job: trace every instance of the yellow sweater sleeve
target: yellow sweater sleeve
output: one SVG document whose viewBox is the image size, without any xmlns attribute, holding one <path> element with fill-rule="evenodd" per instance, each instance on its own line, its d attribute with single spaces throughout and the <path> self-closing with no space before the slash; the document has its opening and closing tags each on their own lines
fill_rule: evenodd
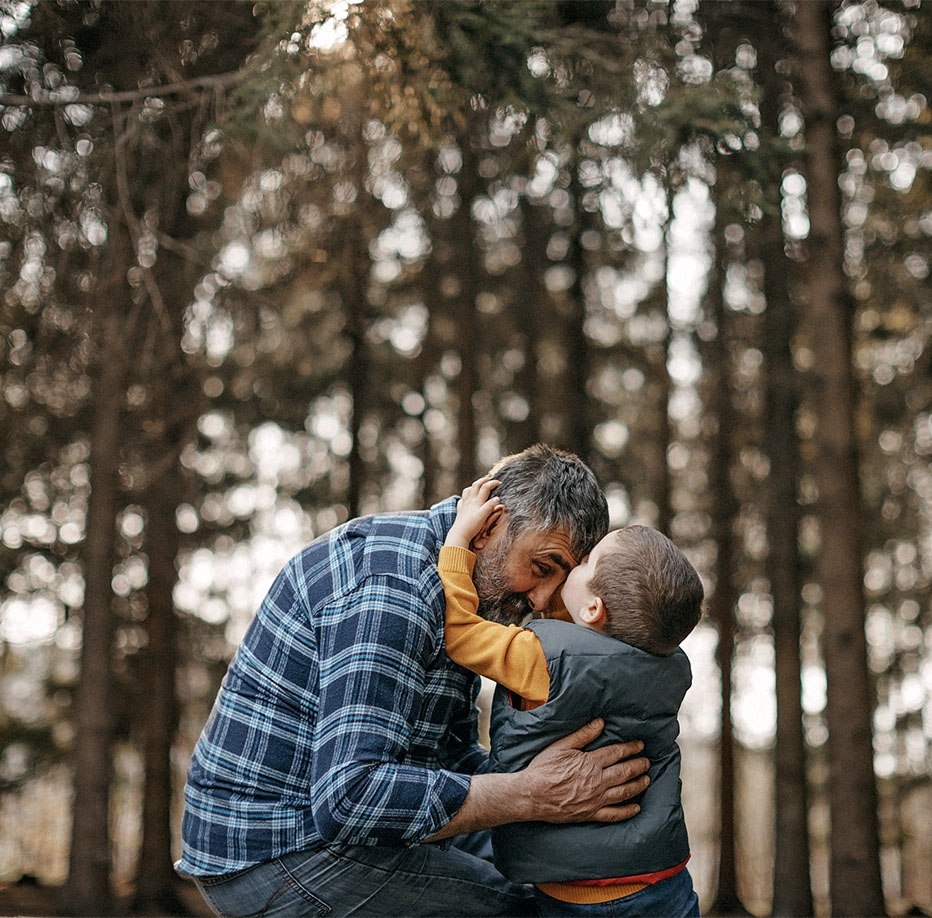
<svg viewBox="0 0 932 918">
<path fill-rule="evenodd" d="M 507 626 L 484 620 L 477 615 L 478 597 L 472 579 L 475 555 L 467 549 L 444 545 L 439 553 L 438 568 L 446 597 L 445 638 L 447 655 L 455 662 L 502 685 L 534 705 L 542 704 L 547 700 L 550 684 L 543 648 L 533 632 L 514 625 Z"/>
</svg>

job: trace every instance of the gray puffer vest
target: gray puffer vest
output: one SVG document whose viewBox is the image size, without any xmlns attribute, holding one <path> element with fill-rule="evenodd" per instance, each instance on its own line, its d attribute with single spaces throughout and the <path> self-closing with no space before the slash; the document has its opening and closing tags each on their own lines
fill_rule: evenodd
<svg viewBox="0 0 932 918">
<path fill-rule="evenodd" d="M 642 808 L 638 815 L 621 823 L 554 824 L 539 822 L 515 823 L 492 829 L 496 865 L 511 881 L 525 883 L 635 877 L 662 871 L 684 862 L 690 853 L 680 797 L 680 752 L 675 740 L 679 731 L 677 712 L 691 681 L 690 661 L 680 648 L 667 657 L 653 655 L 583 627 L 563 621 L 537 620 L 529 624 L 543 645 L 550 676 L 550 692 L 547 702 L 534 710 L 518 711 L 511 704 L 508 691 L 499 685 L 493 701 L 491 729 L 492 770 L 512 772 L 523 768 L 540 750 L 597 717 L 605 718 L 605 731 L 589 748 L 640 738 L 645 744 L 643 755 L 650 759 L 650 787 L 636 800 Z"/>
</svg>

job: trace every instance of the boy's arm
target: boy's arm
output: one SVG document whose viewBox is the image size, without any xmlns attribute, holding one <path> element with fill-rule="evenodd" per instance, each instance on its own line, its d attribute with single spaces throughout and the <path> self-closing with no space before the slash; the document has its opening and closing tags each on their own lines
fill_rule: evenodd
<svg viewBox="0 0 932 918">
<path fill-rule="evenodd" d="M 550 682 L 542 646 L 533 632 L 513 625 L 507 626 L 484 620 L 477 615 L 478 597 L 471 578 L 476 556 L 466 548 L 445 546 L 440 551 L 438 567 L 446 598 L 445 639 L 447 654 L 455 663 L 493 680 L 535 705 L 546 703 L 549 692 Z"/>
</svg>

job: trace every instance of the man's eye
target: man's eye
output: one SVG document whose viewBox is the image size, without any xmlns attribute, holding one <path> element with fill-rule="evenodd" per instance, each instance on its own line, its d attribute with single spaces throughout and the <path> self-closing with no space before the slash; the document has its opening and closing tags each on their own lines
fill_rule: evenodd
<svg viewBox="0 0 932 918">
<path fill-rule="evenodd" d="M 550 572 L 550 568 L 548 566 L 535 562 L 533 566 L 534 571 L 537 576 L 544 577 L 548 576 Z"/>
</svg>

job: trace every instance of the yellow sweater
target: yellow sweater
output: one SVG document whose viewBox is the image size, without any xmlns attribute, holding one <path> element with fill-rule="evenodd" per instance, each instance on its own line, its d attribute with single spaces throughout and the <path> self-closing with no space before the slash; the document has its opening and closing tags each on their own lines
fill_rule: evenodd
<svg viewBox="0 0 932 918">
<path fill-rule="evenodd" d="M 463 548 L 444 546 L 440 551 L 438 567 L 446 598 L 445 639 L 447 655 L 454 662 L 505 687 L 521 699 L 521 708 L 525 710 L 544 705 L 549 695 L 550 679 L 542 646 L 533 632 L 515 625 L 504 625 L 484 620 L 477 615 L 478 597 L 472 578 L 476 557 L 473 552 Z M 537 883 L 540 890 L 555 899 L 578 904 L 588 904 L 609 901 L 633 894 L 646 887 L 646 883 L 592 885 L 584 883 Z M 549 617 L 572 620 L 564 608 Z"/>
<path fill-rule="evenodd" d="M 438 568 L 444 588 L 446 601 L 445 638 L 447 656 L 456 663 L 503 686 L 526 702 L 529 709 L 545 703 L 549 694 L 550 681 L 542 646 L 533 632 L 515 625 L 504 625 L 484 620 L 477 615 L 478 597 L 471 577 L 476 558 L 468 549 L 445 546 L 440 551 Z"/>
</svg>

